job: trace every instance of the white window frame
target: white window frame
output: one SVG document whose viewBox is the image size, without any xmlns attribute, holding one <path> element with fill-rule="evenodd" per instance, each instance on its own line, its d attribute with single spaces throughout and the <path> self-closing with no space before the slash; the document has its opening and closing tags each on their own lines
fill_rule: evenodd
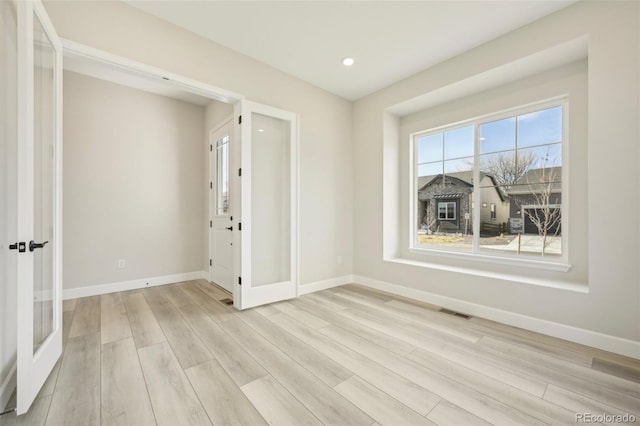
<svg viewBox="0 0 640 426">
<path fill-rule="evenodd" d="M 567 272 L 572 266 L 568 263 L 569 255 L 568 238 L 570 234 L 569 215 L 569 170 L 570 166 L 569 155 L 569 95 L 564 95 L 503 110 L 498 112 L 486 114 L 457 122 L 412 133 L 409 136 L 410 151 L 409 160 L 410 179 L 409 216 L 409 244 L 408 251 L 413 254 L 460 259 L 470 259 L 490 263 L 521 266 L 556 271 Z M 562 252 L 560 256 L 544 257 L 537 254 L 517 253 L 489 253 L 479 251 L 479 238 L 474 237 L 472 251 L 463 251 L 448 247 L 441 247 L 425 245 L 418 245 L 418 202 L 417 193 L 418 189 L 417 162 L 417 139 L 422 136 L 435 133 L 445 132 L 470 125 L 474 125 L 474 182 L 479 182 L 480 173 L 479 166 L 479 126 L 486 123 L 496 121 L 558 106 L 562 106 L 562 165 L 561 180 L 562 206 L 561 227 L 562 231 L 561 240 Z M 474 209 L 472 214 L 473 226 L 473 235 L 479 235 L 480 227 L 480 209 Z M 480 187 L 474 184 L 473 200 L 480 200 Z"/>
</svg>

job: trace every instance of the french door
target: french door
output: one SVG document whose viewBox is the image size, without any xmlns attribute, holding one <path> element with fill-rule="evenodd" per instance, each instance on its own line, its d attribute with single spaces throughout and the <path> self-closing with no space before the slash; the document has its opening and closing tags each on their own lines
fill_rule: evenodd
<svg viewBox="0 0 640 426">
<path fill-rule="evenodd" d="M 17 251 L 18 338 L 17 343 L 17 414 L 23 414 L 28 410 L 61 354 L 62 349 L 61 214 L 62 56 L 62 46 L 42 4 L 38 1 L 17 1 L 18 35 L 18 146 L 17 155 L 18 177 L 18 218 L 17 229 L 18 241 L 10 246 Z"/>
<path fill-rule="evenodd" d="M 234 158 L 240 158 L 236 181 L 236 193 L 240 194 L 235 211 L 240 213 L 236 231 L 234 226 L 234 241 L 236 265 L 235 272 L 234 305 L 241 309 L 297 297 L 298 293 L 298 118 L 297 114 L 249 101 L 242 101 L 236 109 L 241 143 Z"/>
</svg>

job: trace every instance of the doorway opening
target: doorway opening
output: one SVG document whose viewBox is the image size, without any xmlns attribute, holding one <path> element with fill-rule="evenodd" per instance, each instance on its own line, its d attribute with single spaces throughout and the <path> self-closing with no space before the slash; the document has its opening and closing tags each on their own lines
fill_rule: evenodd
<svg viewBox="0 0 640 426">
<path fill-rule="evenodd" d="M 140 212 L 139 218 L 154 216 L 154 206 L 145 207 L 143 200 L 134 197 L 136 179 L 146 179 L 153 182 L 139 185 L 138 192 L 151 203 L 155 185 L 166 188 L 156 199 L 159 215 L 167 216 L 163 220 L 166 237 L 152 236 L 149 240 L 159 245 L 172 246 L 155 257 L 169 266 L 170 259 L 161 260 L 159 256 L 169 257 L 170 251 L 176 259 L 181 256 L 186 259 L 178 266 L 185 271 L 203 271 L 199 277 L 219 286 L 233 295 L 234 256 L 233 247 L 233 233 L 228 231 L 209 236 L 205 229 L 220 222 L 221 214 L 230 219 L 235 206 L 230 203 L 233 184 L 229 171 L 236 160 L 236 153 L 231 151 L 236 129 L 230 124 L 242 96 L 180 77 L 64 40 L 64 73 L 65 85 L 82 94 L 70 93 L 65 100 L 65 108 L 69 114 L 78 114 L 74 104 L 87 103 L 90 109 L 97 103 L 79 100 L 91 95 L 91 88 L 96 87 L 96 93 L 105 93 L 100 84 L 114 83 L 113 92 L 124 86 L 121 97 L 103 98 L 104 102 L 118 103 L 132 116 L 126 127 L 116 126 L 109 135 L 99 136 L 109 130 L 97 126 L 92 131 L 100 140 L 93 144 L 119 144 L 124 166 L 112 165 L 114 172 L 124 175 L 130 184 L 117 189 L 124 194 L 119 199 L 131 198 L 130 208 Z M 118 259 L 118 267 L 134 269 L 144 260 L 138 252 L 120 254 L 115 252 L 103 254 Z M 140 222 L 133 216 L 123 214 L 122 226 L 128 235 L 139 234 Z M 225 143 L 210 150 L 210 133 L 225 124 Z M 142 101 L 127 106 L 126 96 L 145 98 L 144 92 L 159 96 L 150 96 L 148 109 Z M 211 154 L 224 153 L 224 162 L 209 162 L 204 152 Z M 217 181 L 224 175 L 225 193 L 217 197 Z M 69 249 L 65 254 L 72 261 L 79 256 L 80 250 Z M 149 124 L 154 118 L 159 121 L 155 138 Z M 140 178 L 137 170 L 129 170 L 135 162 L 141 163 Z M 104 158 L 104 162 L 117 163 L 117 153 L 110 158 Z M 75 133 L 76 121 L 67 120 Z M 212 204 L 217 204 L 219 213 L 208 208 Z M 116 270 L 113 266 L 115 273 L 129 273 L 127 269 Z M 146 136 L 133 140 L 135 132 Z M 118 139 L 130 138 L 128 153 L 127 143 Z M 80 233 L 70 229 L 70 238 Z M 211 274 L 212 268 L 218 271 L 217 277 Z M 76 206 L 69 205 L 72 216 Z M 171 222 L 176 223 L 176 229 L 171 229 Z M 221 249 L 225 243 L 227 247 L 224 253 Z M 177 133 L 170 137 L 165 135 L 172 132 Z M 78 146 L 70 146 L 75 153 Z M 201 256 L 199 261 L 189 260 Z M 71 227 L 76 226 L 70 217 Z M 103 208 L 108 208 L 106 199 Z M 68 242 L 74 248 L 73 240 Z M 74 98 L 81 98 L 73 103 Z"/>
</svg>

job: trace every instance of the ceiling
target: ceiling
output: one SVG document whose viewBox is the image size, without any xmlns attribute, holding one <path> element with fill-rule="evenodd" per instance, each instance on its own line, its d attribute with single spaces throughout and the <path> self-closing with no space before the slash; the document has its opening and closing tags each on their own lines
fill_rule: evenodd
<svg viewBox="0 0 640 426">
<path fill-rule="evenodd" d="M 572 4 L 577 0 L 519 0 L 499 1 L 477 0 L 467 1 L 445 0 L 419 1 L 291 1 L 146 0 L 124 0 L 129 4 L 157 17 L 177 25 L 349 100 L 356 100 L 430 67 Z M 355 58 L 355 65 L 349 68 L 343 66 L 340 61 L 347 56 Z"/>
</svg>

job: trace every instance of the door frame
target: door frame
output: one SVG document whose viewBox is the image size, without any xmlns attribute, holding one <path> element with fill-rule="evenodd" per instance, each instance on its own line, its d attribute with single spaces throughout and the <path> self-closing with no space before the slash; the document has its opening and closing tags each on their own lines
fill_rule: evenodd
<svg viewBox="0 0 640 426">
<path fill-rule="evenodd" d="M 236 137 L 233 124 L 234 115 L 230 115 L 213 128 L 208 131 L 209 160 L 208 165 L 208 174 L 210 181 L 210 188 L 208 192 L 209 197 L 208 216 L 210 223 L 208 235 L 208 255 L 209 259 L 208 282 L 214 282 L 213 277 L 213 264 L 212 266 L 215 238 L 214 228 L 210 225 L 216 214 L 217 186 L 217 182 L 212 172 L 217 169 L 216 152 L 213 148 L 212 142 L 212 137 L 221 130 L 229 125 L 231 141 L 229 155 L 230 159 L 229 164 L 230 172 L 229 193 L 233 196 L 235 187 L 233 184 L 235 178 L 231 170 L 233 170 L 235 153 L 233 148 L 236 143 Z M 235 249 L 232 249 L 232 272 L 235 271 Z M 230 210 L 230 217 L 233 217 L 233 210 L 234 206 L 233 202 L 234 196 L 231 197 Z M 232 296 L 235 292 L 235 288 L 232 276 Z"/>
</svg>

